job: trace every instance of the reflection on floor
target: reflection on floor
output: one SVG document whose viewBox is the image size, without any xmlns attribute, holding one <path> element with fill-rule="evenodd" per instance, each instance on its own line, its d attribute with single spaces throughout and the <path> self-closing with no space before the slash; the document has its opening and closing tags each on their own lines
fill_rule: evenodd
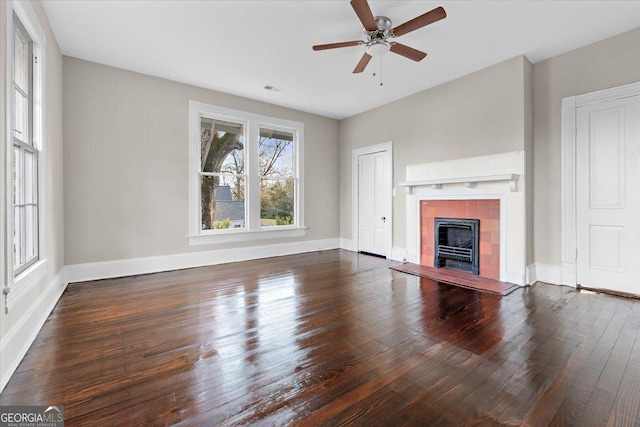
<svg viewBox="0 0 640 427">
<path fill-rule="evenodd" d="M 0 397 L 0 404 L 65 405 L 66 425 L 291 425 L 532 425 L 635 425 L 639 419 L 640 371 L 640 301 L 584 292 L 540 283 L 500 297 L 393 271 L 386 260 L 345 251 L 337 250 L 70 285 Z"/>
</svg>

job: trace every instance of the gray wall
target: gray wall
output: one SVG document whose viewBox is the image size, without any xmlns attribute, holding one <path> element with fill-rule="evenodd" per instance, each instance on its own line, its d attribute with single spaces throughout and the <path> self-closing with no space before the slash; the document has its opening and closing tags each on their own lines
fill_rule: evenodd
<svg viewBox="0 0 640 427">
<path fill-rule="evenodd" d="M 43 191 L 43 198 L 40 203 L 43 210 L 43 217 L 40 225 L 44 232 L 43 243 L 40 250 L 44 257 L 48 259 L 47 270 L 44 278 L 38 283 L 34 285 L 30 293 L 5 316 L 4 309 L 0 310 L 0 331 L 3 337 L 19 320 L 21 316 L 25 315 L 52 280 L 65 264 L 64 251 L 63 178 L 62 179 L 63 159 L 62 78 L 62 55 L 51 30 L 46 16 L 39 1 L 31 2 L 45 33 L 46 43 L 45 62 L 44 67 L 46 74 L 44 85 L 45 89 L 44 95 L 45 99 L 44 112 L 45 116 L 43 150 L 41 158 L 44 168 L 44 173 L 41 177 L 39 184 Z M 4 15 L 7 11 L 5 2 L 0 2 L 0 20 L 4 21 Z M 1 62 L 4 64 L 5 56 L 3 51 Z M 11 236 L 2 236 L 7 239 Z"/>
<path fill-rule="evenodd" d="M 534 207 L 534 152 L 533 145 L 534 141 L 533 134 L 534 119 L 533 90 L 533 65 L 529 62 L 527 58 L 524 58 L 524 79 L 523 83 L 524 97 L 524 145 L 526 160 L 526 215 L 527 257 L 526 261 L 528 265 L 534 262 L 535 258 L 534 253 L 534 229 L 533 225 Z"/>
<path fill-rule="evenodd" d="M 351 156 L 354 149 L 389 141 L 394 141 L 394 187 L 396 191 L 394 207 L 393 247 L 406 248 L 406 206 L 405 190 L 396 186 L 405 179 L 405 166 L 411 164 L 498 153 L 525 149 L 525 128 L 530 119 L 525 113 L 525 69 L 530 66 L 525 57 L 519 56 L 455 80 L 346 119 L 340 122 L 340 234 L 342 238 L 353 239 L 351 227 Z"/>
<path fill-rule="evenodd" d="M 339 234 L 338 177 L 336 163 L 338 156 L 338 121 L 251 100 L 72 58 L 64 57 L 64 113 L 65 257 L 67 265 L 83 263 L 183 253 L 196 251 L 318 239 L 337 238 Z M 188 102 L 192 100 L 305 123 L 305 222 L 309 229 L 304 238 L 190 247 L 187 242 L 188 222 Z"/>
<path fill-rule="evenodd" d="M 640 81 L 640 28 L 535 64 L 533 68 L 534 94 L 534 152 L 535 162 L 534 181 L 535 191 L 534 198 L 535 262 L 554 265 L 561 265 L 561 102 L 563 98 L 630 83 Z"/>
</svg>

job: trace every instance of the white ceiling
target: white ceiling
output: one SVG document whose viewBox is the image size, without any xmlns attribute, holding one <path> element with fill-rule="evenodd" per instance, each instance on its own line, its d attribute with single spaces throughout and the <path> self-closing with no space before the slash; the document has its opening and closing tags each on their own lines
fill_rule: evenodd
<svg viewBox="0 0 640 427">
<path fill-rule="evenodd" d="M 361 24 L 347 0 L 243 1 L 108 1 L 44 0 L 43 4 L 62 52 L 66 55 L 339 119 L 359 113 L 459 77 L 521 54 L 534 63 L 640 26 L 640 1 L 396 1 L 369 1 L 374 15 L 387 15 L 395 26 L 438 6 L 443 6 L 449 15 L 445 19 L 401 37 L 395 40 L 429 53 L 419 64 L 391 53 L 383 57 L 383 87 L 373 75 L 373 60 L 364 73 L 355 76 L 352 71 L 364 51 L 362 46 L 314 52 L 311 45 L 363 39 Z M 278 93 L 264 90 L 265 84 L 283 88 Z"/>
</svg>

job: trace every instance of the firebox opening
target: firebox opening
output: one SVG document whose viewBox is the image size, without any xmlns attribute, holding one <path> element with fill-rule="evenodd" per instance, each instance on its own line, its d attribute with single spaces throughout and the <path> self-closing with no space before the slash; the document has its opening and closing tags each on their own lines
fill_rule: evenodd
<svg viewBox="0 0 640 427">
<path fill-rule="evenodd" d="M 474 275 L 479 275 L 479 219 L 440 218 L 435 218 L 435 247 L 434 268 L 447 267 L 471 272 Z"/>
</svg>

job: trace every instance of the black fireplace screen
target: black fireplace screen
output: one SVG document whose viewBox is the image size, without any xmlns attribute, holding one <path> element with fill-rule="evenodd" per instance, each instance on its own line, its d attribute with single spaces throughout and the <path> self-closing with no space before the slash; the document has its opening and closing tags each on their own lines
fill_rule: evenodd
<svg viewBox="0 0 640 427">
<path fill-rule="evenodd" d="M 437 268 L 445 267 L 458 269 L 471 272 L 474 276 L 479 274 L 479 219 L 435 218 L 435 248 L 434 267 Z"/>
</svg>

